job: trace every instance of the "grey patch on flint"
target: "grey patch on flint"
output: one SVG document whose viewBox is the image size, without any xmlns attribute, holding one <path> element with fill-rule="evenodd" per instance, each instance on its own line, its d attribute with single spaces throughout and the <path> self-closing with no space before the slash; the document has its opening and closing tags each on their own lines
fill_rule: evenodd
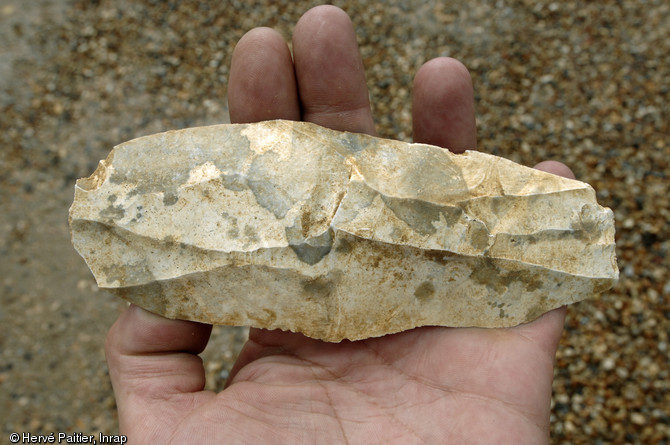
<svg viewBox="0 0 670 445">
<path fill-rule="evenodd" d="M 381 199 L 386 205 L 396 216 L 407 224 L 414 230 L 423 235 L 431 235 L 437 232 L 433 222 L 440 221 L 440 214 L 443 214 L 448 226 L 452 226 L 460 219 L 463 212 L 460 208 L 454 207 L 441 206 L 420 200 L 392 198 L 381 194 Z"/>
<path fill-rule="evenodd" d="M 301 261 L 310 265 L 318 264 L 322 259 L 330 253 L 333 243 L 333 237 L 332 230 L 330 229 L 317 237 L 308 240 L 303 243 L 295 245 L 291 244 L 290 247 Z"/>
</svg>

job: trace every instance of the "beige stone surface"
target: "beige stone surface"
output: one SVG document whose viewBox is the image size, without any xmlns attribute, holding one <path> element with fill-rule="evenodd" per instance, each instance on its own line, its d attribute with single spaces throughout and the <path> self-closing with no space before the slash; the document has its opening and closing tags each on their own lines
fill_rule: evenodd
<svg viewBox="0 0 670 445">
<path fill-rule="evenodd" d="M 525 323 L 556 307 L 592 297 L 612 286 L 619 276 L 615 256 L 613 212 L 598 205 L 590 185 L 524 167 L 502 158 L 472 151 L 457 156 L 441 148 L 330 130 L 309 123 L 271 121 L 263 123 L 199 127 L 142 137 L 117 146 L 91 177 L 78 180 L 70 217 L 73 244 L 89 265 L 100 287 L 109 289 L 126 299 L 164 316 L 212 323 L 285 329 L 329 341 L 364 339 L 426 325 L 500 327 Z"/>
</svg>

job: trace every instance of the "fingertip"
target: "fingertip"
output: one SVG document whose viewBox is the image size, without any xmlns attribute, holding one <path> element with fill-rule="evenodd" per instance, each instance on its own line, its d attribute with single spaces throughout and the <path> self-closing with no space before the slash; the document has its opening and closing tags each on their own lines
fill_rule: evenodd
<svg viewBox="0 0 670 445">
<path fill-rule="evenodd" d="M 190 321 L 168 319 L 131 304 L 128 308 L 116 321 L 108 333 L 106 341 L 106 349 L 126 355 L 137 355 L 172 352 L 186 352 L 194 354 L 198 354 L 203 351 L 208 342 L 212 327 L 211 325 Z"/>
<path fill-rule="evenodd" d="M 300 120 L 300 110 L 292 58 L 288 46 L 280 33 L 268 27 L 259 27 L 248 31 L 238 42 L 233 52 L 228 85 L 228 100 L 231 123 L 245 123 L 276 119 Z"/>
<path fill-rule="evenodd" d="M 538 318 L 528 323 L 511 328 L 525 333 L 529 338 L 533 338 L 547 354 L 548 356 L 553 357 L 555 354 L 559 344 L 563 330 L 565 317 L 567 312 L 567 306 L 562 306 L 545 313 Z"/>
<path fill-rule="evenodd" d="M 330 21 L 337 19 L 351 23 L 351 20 L 347 13 L 342 9 L 334 5 L 317 5 L 306 11 L 297 22 L 296 27 L 297 29 L 303 23 L 312 21 L 313 20 L 326 20 Z"/>
<path fill-rule="evenodd" d="M 541 162 L 534 166 L 534 168 L 545 172 L 550 173 L 570 179 L 577 179 L 571 169 L 561 162 L 549 160 Z"/>
<path fill-rule="evenodd" d="M 372 118 L 364 68 L 359 50 L 353 23 L 347 14 L 340 8 L 328 5 L 313 7 L 301 17 L 293 32 L 293 53 L 303 120 L 315 123 L 336 130 L 375 134 L 374 122 Z"/>
<path fill-rule="evenodd" d="M 457 153 L 476 148 L 476 125 L 474 105 L 474 94 L 471 76 L 467 68 L 458 60 L 447 57 L 440 57 L 426 62 L 417 72 L 414 79 L 412 113 L 415 142 L 431 144 L 447 148 Z"/>
<path fill-rule="evenodd" d="M 420 82 L 436 75 L 441 75 L 441 73 L 448 72 L 455 78 L 457 78 L 466 83 L 466 86 L 472 87 L 471 77 L 469 71 L 465 65 L 457 59 L 450 57 L 437 57 L 424 63 L 417 72 L 414 80 L 415 82 L 419 81 Z"/>
<path fill-rule="evenodd" d="M 333 27 L 343 29 L 354 28 L 353 22 L 347 13 L 342 9 L 334 5 L 318 5 L 307 10 L 300 18 L 296 24 L 293 36 L 307 33 L 312 35 L 315 31 L 330 33 L 329 28 Z"/>
<path fill-rule="evenodd" d="M 274 42 L 283 43 L 283 38 L 279 32 L 269 27 L 261 26 L 247 31 L 240 39 L 235 47 L 234 52 L 239 50 L 247 45 L 255 45 L 261 42 Z"/>
</svg>

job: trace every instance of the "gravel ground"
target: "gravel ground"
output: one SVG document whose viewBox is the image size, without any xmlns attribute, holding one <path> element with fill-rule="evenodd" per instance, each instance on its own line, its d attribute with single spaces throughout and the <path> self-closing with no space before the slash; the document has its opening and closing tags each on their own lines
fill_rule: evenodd
<svg viewBox="0 0 670 445">
<path fill-rule="evenodd" d="M 597 190 L 600 203 L 615 210 L 621 280 L 615 289 L 597 299 L 570 307 L 557 362 L 552 415 L 552 442 L 558 444 L 670 444 L 670 375 L 668 341 L 670 326 L 670 203 L 669 192 L 670 4 L 665 0 L 609 1 L 475 1 L 467 2 L 337 2 L 354 20 L 364 60 L 378 131 L 382 136 L 411 141 L 411 82 L 416 69 L 426 60 L 443 54 L 459 58 L 471 69 L 477 100 L 479 148 L 530 166 L 543 159 L 560 159 Z M 68 241 L 67 214 L 76 177 L 88 176 L 113 145 L 134 137 L 165 130 L 228 121 L 226 87 L 232 48 L 245 31 L 260 25 L 275 27 L 288 38 L 300 14 L 316 3 L 304 1 L 250 2 L 35 0 L 0 1 L 0 325 L 0 443 L 5 443 L 10 432 L 53 432 L 116 433 L 115 407 L 104 360 L 103 336 L 125 304 L 97 289 L 91 275 Z M 204 354 L 210 388 L 220 388 L 246 334 L 245 329 L 220 327 Z"/>
</svg>

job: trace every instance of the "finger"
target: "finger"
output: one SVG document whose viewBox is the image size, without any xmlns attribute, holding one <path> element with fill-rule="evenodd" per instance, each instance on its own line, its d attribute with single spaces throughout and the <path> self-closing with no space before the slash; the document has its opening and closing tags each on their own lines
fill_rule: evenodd
<svg viewBox="0 0 670 445">
<path fill-rule="evenodd" d="M 429 61 L 422 66 L 415 76 L 413 88 L 413 98 L 412 111 L 414 135 L 414 141 L 444 147 L 455 153 L 460 153 L 468 149 L 476 149 L 476 127 L 474 105 L 474 96 L 471 78 L 467 68 L 455 59 L 443 57 Z"/>
<path fill-rule="evenodd" d="M 524 324 L 511 328 L 513 330 L 536 343 L 541 351 L 545 353 L 550 358 L 552 362 L 559 344 L 563 329 L 565 317 L 567 311 L 565 305 L 546 313 L 529 323 Z"/>
<path fill-rule="evenodd" d="M 555 161 L 542 161 L 533 168 L 550 173 L 570 179 L 575 179 L 575 176 L 571 169 L 561 162 Z"/>
<path fill-rule="evenodd" d="M 353 24 L 345 12 L 335 6 L 319 6 L 310 10 L 301 17 L 294 30 L 293 39 L 294 60 L 303 120 L 312 122 L 334 129 L 371 134 L 375 133 L 370 107 L 364 69 L 358 48 Z"/>
<path fill-rule="evenodd" d="M 300 120 L 300 110 L 293 64 L 290 52 L 282 36 L 277 32 L 268 28 L 257 28 L 246 33 L 238 43 L 233 52 L 228 87 L 228 100 L 231 123 L 245 123 L 276 119 Z"/>
<path fill-rule="evenodd" d="M 206 347 L 212 326 L 194 322 L 167 319 L 148 312 L 132 304 L 118 319 L 109 331 L 106 341 L 105 350 L 110 376 L 117 402 L 120 423 L 124 425 L 144 412 L 151 405 L 176 395 L 201 391 L 205 384 L 205 374 L 201 359 L 197 355 Z"/>
</svg>

